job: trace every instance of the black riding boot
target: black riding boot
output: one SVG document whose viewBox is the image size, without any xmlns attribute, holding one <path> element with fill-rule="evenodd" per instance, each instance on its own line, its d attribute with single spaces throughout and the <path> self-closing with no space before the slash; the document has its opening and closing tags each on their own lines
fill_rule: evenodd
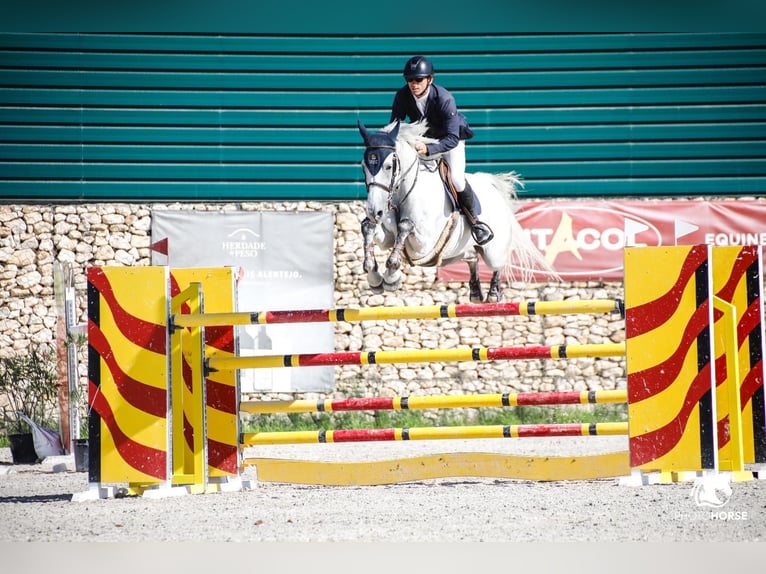
<svg viewBox="0 0 766 574">
<path fill-rule="evenodd" d="M 477 244 L 483 245 L 489 242 L 494 236 L 490 227 L 485 223 L 479 221 L 477 217 L 474 197 L 474 193 L 469 183 L 466 180 L 466 186 L 464 190 L 457 193 L 458 201 L 463 212 L 471 225 L 471 229 L 472 235 Z"/>
</svg>

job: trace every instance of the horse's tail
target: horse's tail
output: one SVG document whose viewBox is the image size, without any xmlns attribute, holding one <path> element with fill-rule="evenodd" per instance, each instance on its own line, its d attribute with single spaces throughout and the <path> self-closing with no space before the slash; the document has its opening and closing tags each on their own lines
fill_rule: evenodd
<svg viewBox="0 0 766 574">
<path fill-rule="evenodd" d="M 508 203 L 511 210 L 510 226 L 511 230 L 509 255 L 504 266 L 503 273 L 508 282 L 521 281 L 526 283 L 532 282 L 536 274 L 542 274 L 547 275 L 551 281 L 561 281 L 560 276 L 537 248 L 527 234 L 520 225 L 515 215 L 516 206 L 513 201 L 517 198 L 517 189 L 525 186 L 520 176 L 514 172 L 508 172 L 500 174 L 492 174 L 496 186 Z"/>
</svg>

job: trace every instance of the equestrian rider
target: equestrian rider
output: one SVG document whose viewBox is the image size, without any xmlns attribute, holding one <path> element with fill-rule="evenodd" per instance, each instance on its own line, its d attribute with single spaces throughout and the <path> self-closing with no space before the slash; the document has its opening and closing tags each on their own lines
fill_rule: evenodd
<svg viewBox="0 0 766 574">
<path fill-rule="evenodd" d="M 414 122 L 425 118 L 429 126 L 425 135 L 438 140 L 436 143 L 426 144 L 419 142 L 416 146 L 417 152 L 424 157 L 441 154 L 449 166 L 453 183 L 457 192 L 458 201 L 469 221 L 474 239 L 481 246 L 490 241 L 494 235 L 489 226 L 477 219 L 475 200 L 475 195 L 465 176 L 465 140 L 473 137 L 473 133 L 462 113 L 458 112 L 455 100 L 451 93 L 443 87 L 433 83 L 434 70 L 432 64 L 428 58 L 418 55 L 409 59 L 404 66 L 403 75 L 407 83 L 396 92 L 392 105 L 390 121 L 402 121 L 407 117 Z"/>
</svg>

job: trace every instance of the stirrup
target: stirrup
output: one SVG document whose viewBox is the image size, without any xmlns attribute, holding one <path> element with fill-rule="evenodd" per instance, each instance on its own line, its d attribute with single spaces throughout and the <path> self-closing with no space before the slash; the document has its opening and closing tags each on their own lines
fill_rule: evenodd
<svg viewBox="0 0 766 574">
<path fill-rule="evenodd" d="M 489 242 L 494 238 L 494 234 L 491 229 L 488 225 L 482 222 L 476 221 L 471 227 L 471 232 L 474 239 L 478 245 L 483 245 Z"/>
</svg>

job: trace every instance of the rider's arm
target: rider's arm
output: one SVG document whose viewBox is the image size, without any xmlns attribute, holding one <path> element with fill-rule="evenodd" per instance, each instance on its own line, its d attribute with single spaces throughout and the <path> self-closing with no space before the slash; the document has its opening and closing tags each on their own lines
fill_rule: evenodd
<svg viewBox="0 0 766 574">
<path fill-rule="evenodd" d="M 436 143 L 428 144 L 428 155 L 432 155 L 446 152 L 456 147 L 459 141 L 460 128 L 462 117 L 458 112 L 454 97 L 446 90 L 441 89 L 438 93 L 438 97 L 429 105 L 435 106 L 435 109 L 430 109 L 428 115 L 431 116 L 437 114 L 443 126 L 443 134 Z"/>
<path fill-rule="evenodd" d="M 406 87 L 397 91 L 392 104 L 391 113 L 389 123 L 397 120 L 404 121 L 407 116 L 407 108 L 405 103 L 404 90 L 409 90 Z"/>
</svg>

